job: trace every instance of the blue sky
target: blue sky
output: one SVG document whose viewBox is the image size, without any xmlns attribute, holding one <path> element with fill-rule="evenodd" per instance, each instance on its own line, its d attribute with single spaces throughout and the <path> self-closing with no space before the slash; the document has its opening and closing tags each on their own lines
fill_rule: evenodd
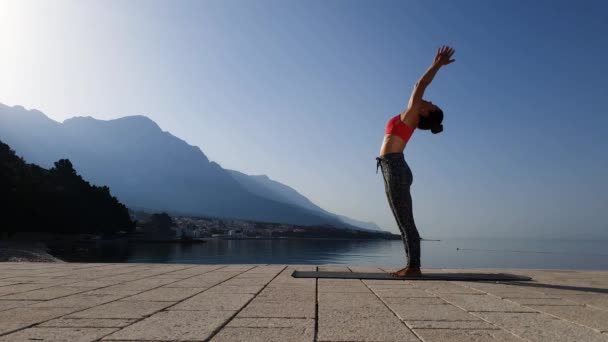
<svg viewBox="0 0 608 342">
<path fill-rule="evenodd" d="M 607 3 L 603 1 L 317 1 L 72 1 L 38 2 L 4 0 L 0 14 L 0 103 L 39 109 L 58 121 L 86 114 L 102 119 L 143 114 L 153 119 L 164 129 L 202 149 L 208 157 L 225 167 L 251 174 L 264 174 L 293 187 L 327 210 L 378 224 L 387 229 L 397 231 L 385 197 L 381 176 L 374 171 L 386 121 L 405 107 L 413 85 L 429 65 L 438 46 L 446 43 L 456 48 L 456 62 L 440 71 L 425 97 L 443 108 L 446 116 L 442 135 L 416 131 L 405 152 L 414 174 L 413 194 L 415 215 L 422 237 L 441 238 L 454 236 L 608 238 L 608 134 L 608 95 Z"/>
</svg>

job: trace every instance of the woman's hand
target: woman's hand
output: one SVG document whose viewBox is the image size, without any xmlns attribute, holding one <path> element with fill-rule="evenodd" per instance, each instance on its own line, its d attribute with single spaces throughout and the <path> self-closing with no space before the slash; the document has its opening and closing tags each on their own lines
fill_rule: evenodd
<svg viewBox="0 0 608 342">
<path fill-rule="evenodd" d="M 434 64 L 441 66 L 447 65 L 450 64 L 456 60 L 451 58 L 455 51 L 454 49 L 448 46 L 443 46 L 438 49 L 438 50 L 434 60 Z"/>
<path fill-rule="evenodd" d="M 422 99 L 426 88 L 432 81 L 435 75 L 442 66 L 450 64 L 456 60 L 451 58 L 455 51 L 453 48 L 446 46 L 442 46 L 438 50 L 433 63 L 427 70 L 416 84 L 409 101 L 407 110 L 413 109 L 418 112 L 423 101 Z"/>
</svg>

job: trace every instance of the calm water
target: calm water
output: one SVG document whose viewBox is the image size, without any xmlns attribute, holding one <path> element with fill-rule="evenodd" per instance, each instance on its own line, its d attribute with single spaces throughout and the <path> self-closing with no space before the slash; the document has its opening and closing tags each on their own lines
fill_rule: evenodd
<svg viewBox="0 0 608 342">
<path fill-rule="evenodd" d="M 78 257 L 66 257 L 70 261 L 125 262 L 223 264 L 324 264 L 371 265 L 398 266 L 403 265 L 405 259 L 402 241 L 307 240 L 218 240 L 202 244 L 187 245 L 173 244 L 119 244 L 101 243 L 88 245 L 88 252 Z M 440 242 L 422 242 L 422 259 L 423 267 L 469 268 L 494 268 L 593 269 L 608 270 L 608 241 L 520 240 L 444 240 Z"/>
</svg>

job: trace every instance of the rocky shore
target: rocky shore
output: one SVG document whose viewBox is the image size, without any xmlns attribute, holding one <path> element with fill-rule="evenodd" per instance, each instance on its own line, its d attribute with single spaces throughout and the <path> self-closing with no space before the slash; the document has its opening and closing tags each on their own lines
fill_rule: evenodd
<svg viewBox="0 0 608 342">
<path fill-rule="evenodd" d="M 0 262 L 21 262 L 25 261 L 28 262 L 63 262 L 61 260 L 48 253 L 48 249 L 44 243 L 38 242 L 10 241 L 0 241 Z"/>
</svg>

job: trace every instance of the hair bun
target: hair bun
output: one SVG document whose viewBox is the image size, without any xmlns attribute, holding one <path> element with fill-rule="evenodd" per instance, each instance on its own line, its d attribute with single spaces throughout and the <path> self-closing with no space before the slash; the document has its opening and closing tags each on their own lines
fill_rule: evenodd
<svg viewBox="0 0 608 342">
<path fill-rule="evenodd" d="M 433 134 L 437 134 L 443 131 L 443 125 L 441 124 L 437 125 L 436 125 L 432 127 L 431 126 L 431 131 Z"/>
</svg>

